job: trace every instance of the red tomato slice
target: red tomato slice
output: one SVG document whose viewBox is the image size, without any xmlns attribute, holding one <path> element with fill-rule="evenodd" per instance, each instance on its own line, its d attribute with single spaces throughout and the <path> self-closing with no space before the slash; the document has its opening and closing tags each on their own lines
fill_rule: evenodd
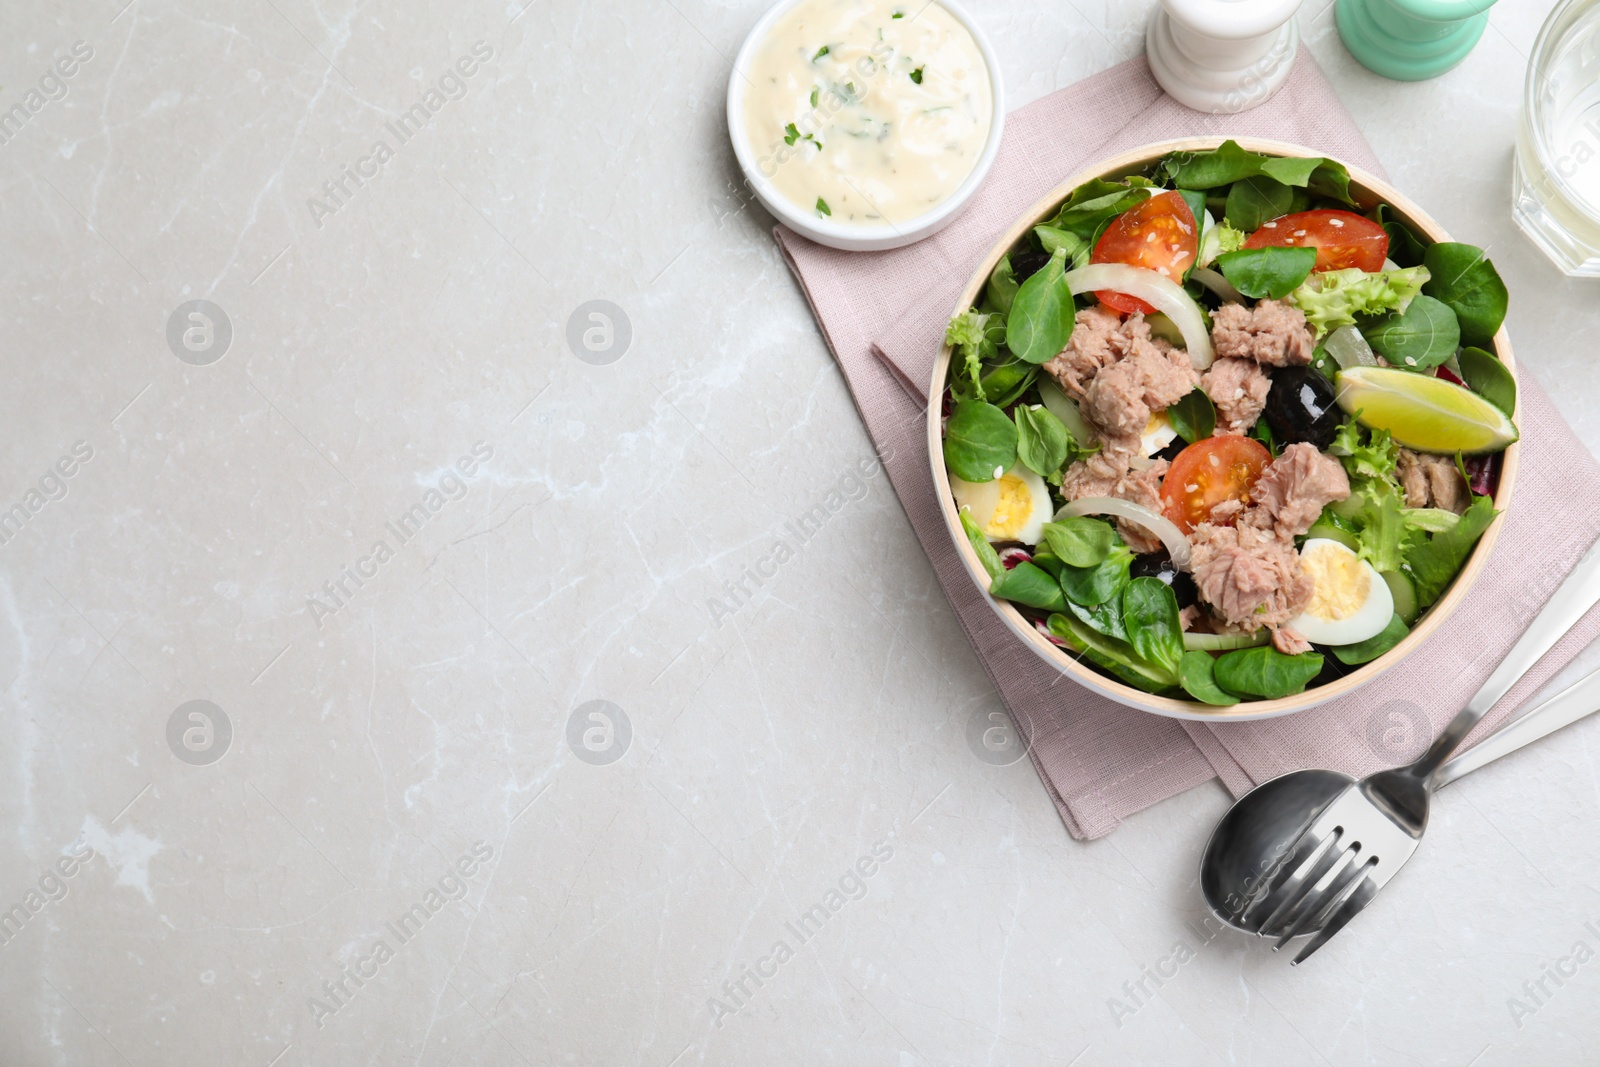
<svg viewBox="0 0 1600 1067">
<path fill-rule="evenodd" d="M 1249 249 L 1268 247 L 1313 247 L 1319 249 L 1313 270 L 1318 272 L 1355 267 L 1367 272 L 1382 271 L 1390 240 L 1381 225 L 1353 212 L 1340 210 L 1320 209 L 1282 216 L 1266 223 L 1247 239 L 1243 247 Z"/>
<path fill-rule="evenodd" d="M 1198 231 L 1192 211 L 1178 192 L 1168 191 L 1151 197 L 1120 215 L 1107 227 L 1093 250 L 1090 263 L 1123 263 L 1156 271 L 1176 283 L 1181 283 L 1183 275 L 1193 264 L 1198 250 Z M 1124 314 L 1135 312 L 1150 314 L 1156 310 L 1143 300 L 1109 290 L 1102 290 L 1095 293 L 1101 303 Z"/>
<path fill-rule="evenodd" d="M 1188 534 L 1198 524 L 1209 520 L 1213 508 L 1227 500 L 1251 501 L 1251 491 L 1262 470 L 1272 459 L 1269 449 L 1255 439 L 1237 435 L 1225 435 L 1203 439 L 1183 449 L 1173 461 L 1161 487 L 1165 515 Z"/>
</svg>

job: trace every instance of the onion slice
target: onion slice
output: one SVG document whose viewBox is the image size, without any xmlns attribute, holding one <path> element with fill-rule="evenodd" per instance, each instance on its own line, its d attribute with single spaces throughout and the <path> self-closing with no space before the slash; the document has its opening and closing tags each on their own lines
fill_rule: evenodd
<svg viewBox="0 0 1600 1067">
<path fill-rule="evenodd" d="M 1379 365 L 1375 355 L 1369 344 L 1357 328 L 1352 325 L 1347 325 L 1331 332 L 1325 342 L 1325 348 L 1329 356 L 1337 362 L 1342 370 L 1355 366 L 1375 367 Z"/>
<path fill-rule="evenodd" d="M 1064 279 L 1073 295 L 1099 290 L 1109 290 L 1135 297 L 1167 315 L 1183 334 L 1191 363 L 1198 370 L 1204 370 L 1212 364 L 1214 357 L 1211 341 L 1199 306 L 1176 282 L 1152 270 L 1119 263 L 1102 263 L 1089 265 L 1065 273 Z"/>
<path fill-rule="evenodd" d="M 1147 529 L 1164 543 L 1174 565 L 1180 569 L 1187 570 L 1191 560 L 1191 546 L 1188 539 L 1175 524 L 1150 508 L 1133 502 L 1111 497 L 1086 497 L 1067 503 L 1057 512 L 1056 518 L 1091 515 L 1111 515 L 1137 524 Z"/>
<path fill-rule="evenodd" d="M 1040 376 L 1038 383 L 1043 405 L 1065 425 L 1078 445 L 1087 447 L 1099 440 L 1099 435 L 1090 425 L 1075 402 L 1065 394 L 1055 382 L 1047 376 Z"/>
<path fill-rule="evenodd" d="M 1243 648 L 1255 647 L 1267 644 L 1269 640 L 1268 630 L 1264 628 L 1248 634 L 1210 634 L 1184 632 L 1183 640 L 1185 651 L 1226 651 Z"/>
<path fill-rule="evenodd" d="M 1243 303 L 1245 298 L 1221 273 L 1209 267 L 1196 267 L 1190 274 L 1191 279 L 1209 289 L 1225 302 L 1234 302 Z"/>
</svg>

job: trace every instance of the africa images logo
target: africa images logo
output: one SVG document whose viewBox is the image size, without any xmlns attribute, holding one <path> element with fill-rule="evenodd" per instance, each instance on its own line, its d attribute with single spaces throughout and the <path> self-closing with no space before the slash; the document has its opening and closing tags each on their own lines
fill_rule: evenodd
<svg viewBox="0 0 1600 1067">
<path fill-rule="evenodd" d="M 468 91 L 468 81 L 495 55 L 494 48 L 481 39 L 472 45 L 471 54 L 460 57 L 423 92 L 421 99 L 383 127 L 394 138 L 393 146 L 386 137 L 379 137 L 373 144 L 369 153 L 344 166 L 339 174 L 323 182 L 321 189 L 323 199 L 314 196 L 307 199 L 307 207 L 317 228 L 321 230 L 327 217 L 335 214 L 350 202 L 359 191 L 382 173 L 382 167 L 395 158 L 397 151 L 424 130 L 434 116 L 443 110 L 447 104 L 464 98 Z"/>
</svg>

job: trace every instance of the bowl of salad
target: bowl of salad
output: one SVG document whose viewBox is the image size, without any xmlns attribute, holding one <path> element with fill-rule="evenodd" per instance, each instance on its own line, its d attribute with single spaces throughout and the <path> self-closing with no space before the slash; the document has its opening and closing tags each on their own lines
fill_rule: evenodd
<svg viewBox="0 0 1600 1067">
<path fill-rule="evenodd" d="M 927 425 L 934 480 L 957 552 L 999 616 L 1037 655 L 1090 689 L 1144 711 L 1199 720 L 1243 720 L 1289 714 L 1353 691 L 1415 651 L 1461 602 L 1486 562 L 1508 506 L 1518 463 L 1517 370 L 1504 326 L 1507 290 L 1483 250 L 1457 241 L 1389 184 L 1348 164 L 1284 142 L 1195 138 L 1146 146 L 1102 162 L 1060 185 L 1002 235 L 960 296 L 935 367 Z"/>
</svg>

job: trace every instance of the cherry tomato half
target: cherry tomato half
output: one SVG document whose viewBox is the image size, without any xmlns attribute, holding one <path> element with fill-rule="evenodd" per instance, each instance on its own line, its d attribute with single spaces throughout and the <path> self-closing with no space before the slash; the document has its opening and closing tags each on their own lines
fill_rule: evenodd
<svg viewBox="0 0 1600 1067">
<path fill-rule="evenodd" d="M 1161 493 L 1165 515 L 1187 534 L 1198 524 L 1209 520 L 1213 508 L 1227 500 L 1237 500 L 1249 504 L 1255 482 L 1272 457 L 1267 448 L 1255 439 L 1237 435 L 1225 435 L 1203 439 L 1183 449 L 1174 460 L 1162 484 Z"/>
<path fill-rule="evenodd" d="M 1355 213 L 1341 210 L 1319 209 L 1282 216 L 1266 223 L 1246 240 L 1243 247 L 1249 249 L 1268 247 L 1313 247 L 1319 249 L 1313 270 L 1318 272 L 1355 267 L 1367 272 L 1382 271 L 1390 240 L 1381 225 Z"/>
<path fill-rule="evenodd" d="M 1121 263 L 1153 270 L 1179 284 L 1198 252 L 1198 231 L 1192 211 L 1178 192 L 1170 191 L 1150 197 L 1117 217 L 1106 229 L 1093 250 L 1090 263 Z M 1124 314 L 1135 312 L 1150 314 L 1156 310 L 1143 300 L 1109 290 L 1100 290 L 1094 295 L 1105 305 Z"/>
</svg>

